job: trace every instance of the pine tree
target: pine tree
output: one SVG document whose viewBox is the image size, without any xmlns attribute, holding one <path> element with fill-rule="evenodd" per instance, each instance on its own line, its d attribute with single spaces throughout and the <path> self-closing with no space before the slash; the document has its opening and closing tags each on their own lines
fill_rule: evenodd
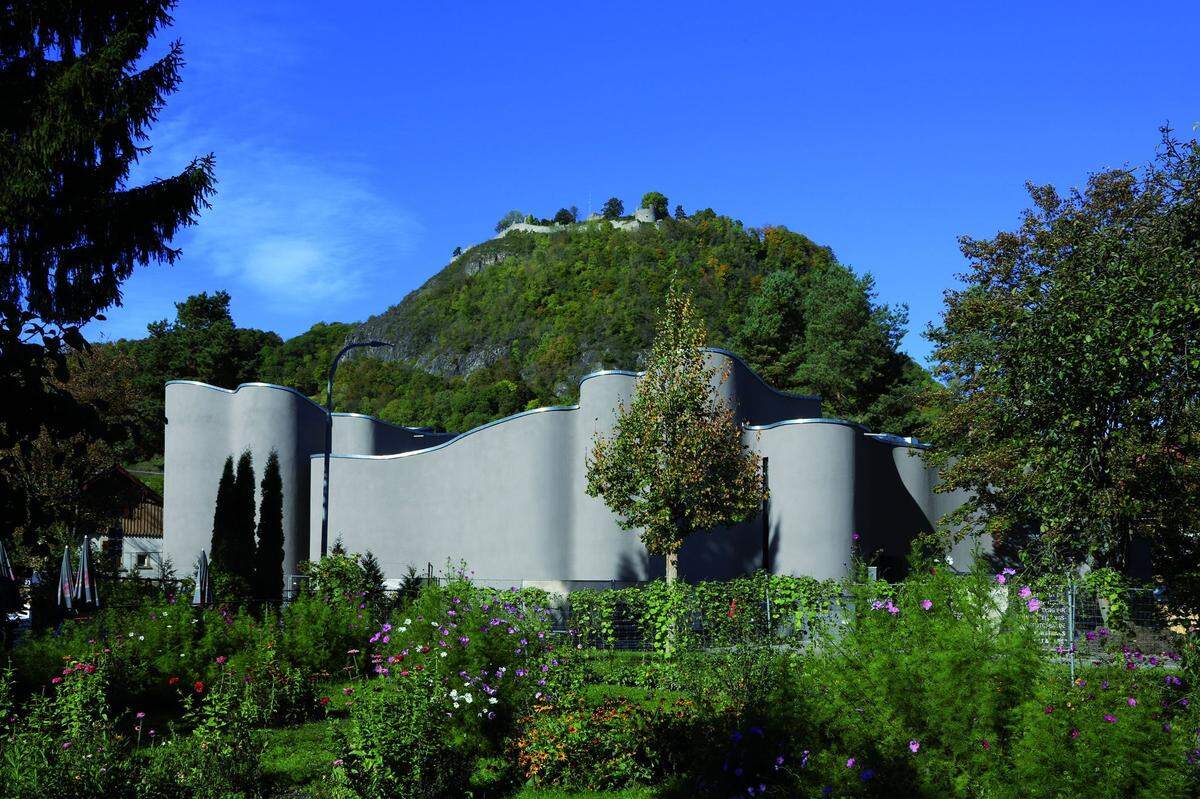
<svg viewBox="0 0 1200 799">
<path fill-rule="evenodd" d="M 278 454 L 272 449 L 267 461 L 260 489 L 261 496 L 259 509 L 257 554 L 254 560 L 255 568 L 254 582 L 255 595 L 259 598 L 276 601 L 282 597 L 284 552 L 283 529 L 283 489 Z"/>
<path fill-rule="evenodd" d="M 255 532 L 255 478 L 252 456 L 249 451 L 245 451 L 238 460 L 234 486 L 230 533 L 227 549 L 230 554 L 229 562 L 226 571 L 238 581 L 237 589 L 245 593 L 253 591 L 254 565 L 256 557 Z"/>
<path fill-rule="evenodd" d="M 705 364 L 706 331 L 688 296 L 672 287 L 659 316 L 655 338 L 644 375 L 638 381 L 631 405 L 619 407 L 616 428 L 611 438 L 597 437 L 588 461 L 587 493 L 604 499 L 623 529 L 641 529 L 641 540 L 650 553 L 667 556 L 667 582 L 677 579 L 678 550 L 689 534 L 750 520 L 758 511 L 763 498 L 760 457 L 743 444 L 740 424 L 729 406 L 714 395 L 715 370 Z"/>
<path fill-rule="evenodd" d="M 149 129 L 179 82 L 183 58 L 180 43 L 168 44 L 160 57 L 146 56 L 149 45 L 171 21 L 172 0 L 114 3 L 89 0 L 11 0 L 0 13 L 0 385 L 4 385 L 5 411 L 0 430 L 0 530 L 19 530 L 34 557 L 46 559 L 52 549 L 45 534 L 56 520 L 29 524 L 25 487 L 14 475 L 32 440 L 45 431 L 57 439 L 102 429 L 103 414 L 63 389 L 69 351 L 85 347 L 80 328 L 120 301 L 120 286 L 136 268 L 152 262 L 173 262 L 181 252 L 169 244 L 180 228 L 194 223 L 214 188 L 212 156 L 195 160 L 179 174 L 135 187 L 128 184 L 131 167 L 147 151 Z"/>
<path fill-rule="evenodd" d="M 214 512 L 212 535 L 209 550 L 211 570 L 215 572 L 223 571 L 231 560 L 228 548 L 231 532 L 231 525 L 235 486 L 234 461 L 230 455 L 225 462 L 222 474 L 219 481 Z"/>
</svg>

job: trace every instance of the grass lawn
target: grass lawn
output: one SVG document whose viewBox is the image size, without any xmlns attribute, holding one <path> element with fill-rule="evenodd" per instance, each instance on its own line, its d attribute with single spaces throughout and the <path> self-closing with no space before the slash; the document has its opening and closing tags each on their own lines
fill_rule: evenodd
<svg viewBox="0 0 1200 799">
<path fill-rule="evenodd" d="M 338 756 L 330 739 L 333 728 L 343 722 L 337 718 L 310 722 L 290 727 L 264 729 L 259 732 L 267 745 L 262 757 L 263 776 L 271 785 L 274 793 L 283 793 L 313 783 L 329 772 L 331 763 Z"/>
</svg>

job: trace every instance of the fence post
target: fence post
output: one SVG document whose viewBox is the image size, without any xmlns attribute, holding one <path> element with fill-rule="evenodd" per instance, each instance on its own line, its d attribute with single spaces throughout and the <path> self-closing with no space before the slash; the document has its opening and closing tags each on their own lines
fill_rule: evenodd
<svg viewBox="0 0 1200 799">
<path fill-rule="evenodd" d="M 1071 682 L 1073 683 L 1075 678 L 1075 632 L 1074 628 L 1075 606 L 1075 594 L 1073 581 L 1069 577 L 1067 585 L 1067 611 L 1068 615 L 1067 622 L 1068 650 L 1069 665 Z"/>
</svg>

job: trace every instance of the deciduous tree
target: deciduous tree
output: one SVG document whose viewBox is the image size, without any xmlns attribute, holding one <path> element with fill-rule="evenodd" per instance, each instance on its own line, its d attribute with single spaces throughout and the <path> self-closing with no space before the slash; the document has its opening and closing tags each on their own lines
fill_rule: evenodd
<svg viewBox="0 0 1200 799">
<path fill-rule="evenodd" d="M 1034 206 L 1024 213 L 1020 227 L 988 239 L 961 238 L 961 250 L 969 261 L 963 288 L 948 292 L 942 322 L 928 332 L 935 346 L 936 372 L 948 389 L 933 396 L 942 413 L 927 431 L 947 489 L 969 489 L 974 495 L 961 515 L 994 534 L 1000 544 L 1061 568 L 1090 558 L 1098 565 L 1123 566 L 1135 537 L 1153 542 L 1158 571 L 1179 586 L 1198 577 L 1200 547 L 1200 149 L 1196 141 L 1180 142 L 1166 129 L 1156 159 L 1141 169 L 1112 169 L 1091 175 L 1083 189 L 1062 193 L 1049 186 L 1028 186 Z"/>
<path fill-rule="evenodd" d="M 667 556 L 667 581 L 677 578 L 678 551 L 688 535 L 749 520 L 759 510 L 763 496 L 759 457 L 743 443 L 741 426 L 732 409 L 715 394 L 716 371 L 705 362 L 706 328 L 693 309 L 691 297 L 672 288 L 657 321 L 656 334 L 644 373 L 638 380 L 631 404 L 620 406 L 613 436 L 596 438 L 587 463 L 588 495 L 602 497 L 624 529 L 638 530 L 649 553 Z"/>
<path fill-rule="evenodd" d="M 612 197 L 605 201 L 600 213 L 605 220 L 614 220 L 623 216 L 625 211 L 623 202 L 618 197 Z"/>
</svg>

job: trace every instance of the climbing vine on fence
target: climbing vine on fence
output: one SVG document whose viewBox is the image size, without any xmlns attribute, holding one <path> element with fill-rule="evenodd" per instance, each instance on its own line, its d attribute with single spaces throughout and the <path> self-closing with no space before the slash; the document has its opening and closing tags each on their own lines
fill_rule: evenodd
<svg viewBox="0 0 1200 799">
<path fill-rule="evenodd" d="M 678 582 L 668 585 L 662 581 L 618 589 L 576 591 L 570 596 L 571 626 L 584 645 L 611 647 L 618 643 L 617 619 L 636 624 L 638 638 L 666 658 L 679 651 L 703 645 L 723 646 L 755 637 L 765 640 L 797 634 L 804 626 L 805 620 L 827 613 L 840 589 L 835 581 L 759 573 L 726 581 L 706 581 L 694 585 Z"/>
</svg>

